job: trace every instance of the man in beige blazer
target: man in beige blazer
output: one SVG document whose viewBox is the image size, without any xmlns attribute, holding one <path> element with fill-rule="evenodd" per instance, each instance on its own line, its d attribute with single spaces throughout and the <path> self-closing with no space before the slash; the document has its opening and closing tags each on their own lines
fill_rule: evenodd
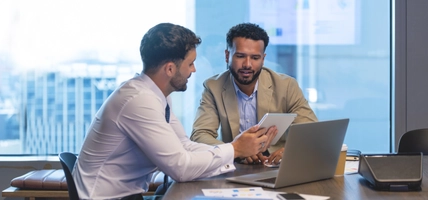
<svg viewBox="0 0 428 200">
<path fill-rule="evenodd" d="M 231 142 L 242 130 L 242 120 L 240 117 L 242 111 L 238 105 L 239 95 L 245 94 L 248 97 L 255 97 L 254 120 L 256 124 L 267 113 L 296 113 L 297 115 L 293 123 L 313 122 L 318 120 L 304 96 L 296 80 L 288 75 L 277 73 L 263 66 L 265 55 L 265 50 L 268 44 L 269 39 L 265 31 L 257 25 L 249 23 L 243 23 L 235 26 L 230 29 L 227 35 L 227 47 L 225 54 L 228 71 L 214 76 L 206 80 L 203 85 L 204 89 L 193 127 L 191 140 L 212 145 L 221 144 L 225 142 Z M 245 163 L 258 163 L 266 161 L 274 163 L 279 163 L 282 156 L 283 148 L 285 140 L 284 136 L 277 144 L 269 148 L 270 156 L 266 157 L 260 153 L 245 159 Z M 217 131 L 221 127 L 220 135 Z"/>
</svg>

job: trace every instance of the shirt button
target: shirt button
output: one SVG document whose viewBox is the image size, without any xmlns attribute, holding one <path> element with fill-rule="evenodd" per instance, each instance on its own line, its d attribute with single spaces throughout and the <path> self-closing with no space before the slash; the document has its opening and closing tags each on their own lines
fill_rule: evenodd
<svg viewBox="0 0 428 200">
<path fill-rule="evenodd" d="M 225 168 L 228 169 L 229 169 L 229 165 L 226 165 Z"/>
</svg>

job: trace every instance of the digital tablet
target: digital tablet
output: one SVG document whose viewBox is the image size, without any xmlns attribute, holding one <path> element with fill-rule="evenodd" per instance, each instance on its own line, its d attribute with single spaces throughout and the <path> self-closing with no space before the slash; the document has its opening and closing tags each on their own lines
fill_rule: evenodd
<svg viewBox="0 0 428 200">
<path fill-rule="evenodd" d="M 277 127 L 278 132 L 274 139 L 272 140 L 271 145 L 275 145 L 282 136 L 283 135 L 294 120 L 297 115 L 298 114 L 292 113 L 266 113 L 263 118 L 262 118 L 258 124 L 260 125 L 260 128 L 268 128 L 274 125 Z"/>
</svg>

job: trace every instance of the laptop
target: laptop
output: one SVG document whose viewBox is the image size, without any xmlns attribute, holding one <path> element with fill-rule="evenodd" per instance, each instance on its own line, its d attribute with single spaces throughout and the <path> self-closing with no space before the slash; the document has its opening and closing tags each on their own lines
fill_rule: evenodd
<svg viewBox="0 0 428 200">
<path fill-rule="evenodd" d="M 279 169 L 233 177 L 226 178 L 227 181 L 265 187 L 272 188 L 277 188 L 332 178 L 334 175 L 348 125 L 350 119 L 340 119 L 334 120 L 308 123 L 294 124 L 289 127 L 289 131 L 284 148 L 285 148 Z"/>
</svg>

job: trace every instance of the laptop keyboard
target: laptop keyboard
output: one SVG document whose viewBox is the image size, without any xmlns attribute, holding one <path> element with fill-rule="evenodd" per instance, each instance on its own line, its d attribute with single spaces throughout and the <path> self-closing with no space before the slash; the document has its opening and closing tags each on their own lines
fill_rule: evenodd
<svg viewBox="0 0 428 200">
<path fill-rule="evenodd" d="M 276 180 L 276 177 L 272 177 L 274 178 L 270 178 L 257 180 L 257 182 L 263 182 L 270 183 L 274 184 Z"/>
</svg>

